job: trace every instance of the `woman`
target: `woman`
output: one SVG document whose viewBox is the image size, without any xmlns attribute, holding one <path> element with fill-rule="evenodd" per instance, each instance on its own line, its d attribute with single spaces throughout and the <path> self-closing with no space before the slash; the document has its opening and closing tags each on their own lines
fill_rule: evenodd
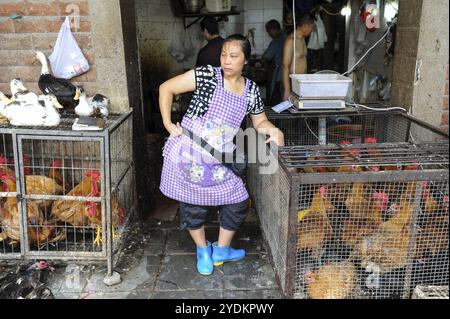
<svg viewBox="0 0 450 319">
<path fill-rule="evenodd" d="M 209 142 L 216 149 L 223 151 L 230 146 L 234 148 L 233 139 L 246 115 L 250 114 L 253 125 L 259 133 L 268 135 L 267 143 L 273 142 L 280 146 L 284 144 L 283 133 L 267 120 L 258 88 L 255 83 L 242 76 L 242 71 L 250 56 L 251 46 L 247 39 L 241 35 L 232 35 L 224 41 L 221 56 L 221 67 L 203 66 L 167 81 L 160 86 L 160 107 L 164 125 L 170 136 L 163 153 L 164 159 L 160 189 L 168 197 L 180 201 L 180 214 L 181 228 L 188 230 L 197 247 L 197 271 L 203 275 L 210 275 L 213 271 L 213 265 L 219 266 L 225 262 L 241 260 L 245 257 L 245 251 L 241 249 L 234 249 L 230 247 L 233 236 L 246 217 L 248 206 L 248 194 L 241 179 L 218 161 L 205 160 L 197 163 L 198 153 L 205 154 L 200 147 L 182 132 L 182 128 L 188 129 Z M 220 231 L 217 243 L 212 244 L 206 240 L 203 224 L 205 223 L 209 206 L 219 206 Z M 193 97 L 181 124 L 171 123 L 171 108 L 174 95 L 194 91 Z"/>
</svg>

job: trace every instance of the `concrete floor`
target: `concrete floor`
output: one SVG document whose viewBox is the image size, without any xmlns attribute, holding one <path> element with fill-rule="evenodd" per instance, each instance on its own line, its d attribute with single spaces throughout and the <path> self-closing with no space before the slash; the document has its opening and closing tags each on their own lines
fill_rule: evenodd
<svg viewBox="0 0 450 319">
<path fill-rule="evenodd" d="M 48 276 L 48 286 L 56 298 L 87 299 L 120 298 L 143 299 L 166 299 L 217 298 L 221 299 L 248 298 L 258 299 L 283 298 L 264 245 L 257 219 L 254 213 L 250 213 L 245 223 L 237 233 L 232 246 L 246 249 L 248 255 L 244 260 L 225 264 L 216 268 L 211 276 L 200 276 L 196 271 L 196 263 L 195 246 L 186 231 L 179 230 L 177 220 L 163 222 L 155 220 L 133 226 L 126 244 L 115 270 L 121 274 L 122 280 L 120 284 L 109 287 L 102 282 L 106 272 L 106 266 L 101 264 L 97 265 L 72 263 L 55 265 L 55 270 Z M 206 227 L 207 239 L 211 241 L 217 240 L 218 228 L 215 213 L 211 213 Z"/>
</svg>

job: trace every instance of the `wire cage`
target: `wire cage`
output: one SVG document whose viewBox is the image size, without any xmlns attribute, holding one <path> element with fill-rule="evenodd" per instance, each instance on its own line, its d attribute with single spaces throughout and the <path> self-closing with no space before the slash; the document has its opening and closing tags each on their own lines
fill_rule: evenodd
<svg viewBox="0 0 450 319">
<path fill-rule="evenodd" d="M 345 112 L 331 113 L 307 114 L 294 116 L 268 115 L 269 119 L 284 132 L 287 146 L 278 150 L 277 156 L 271 151 L 269 162 L 275 161 L 280 165 L 274 174 L 260 174 L 263 163 L 251 164 L 249 168 L 248 185 L 281 286 L 286 296 L 292 298 L 340 299 L 349 298 L 409 298 L 417 285 L 447 285 L 449 278 L 448 239 L 448 167 L 449 163 L 448 136 L 433 127 L 400 113 L 370 112 Z M 325 118 L 327 125 L 327 145 L 318 145 L 319 117 Z"/>
<path fill-rule="evenodd" d="M 73 131 L 72 127 L 75 117 L 63 117 L 58 128 L 40 128 L 0 126 L 0 183 L 1 188 L 0 235 L 0 259 L 61 259 L 92 260 L 107 261 L 109 275 L 123 240 L 125 227 L 133 216 L 135 206 L 134 181 L 131 140 L 132 136 L 132 119 L 131 112 L 119 115 L 111 115 L 106 122 L 105 129 L 101 131 Z"/>
</svg>

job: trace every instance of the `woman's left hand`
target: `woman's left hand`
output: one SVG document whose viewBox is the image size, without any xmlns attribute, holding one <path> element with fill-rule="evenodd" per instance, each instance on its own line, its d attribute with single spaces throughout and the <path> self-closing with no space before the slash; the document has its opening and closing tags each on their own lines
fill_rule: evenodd
<svg viewBox="0 0 450 319">
<path fill-rule="evenodd" d="M 273 142 L 279 147 L 283 147 L 285 144 L 284 138 L 284 134 L 277 128 L 275 129 L 271 129 L 270 134 L 269 132 L 269 137 L 266 141 L 266 144 Z"/>
</svg>

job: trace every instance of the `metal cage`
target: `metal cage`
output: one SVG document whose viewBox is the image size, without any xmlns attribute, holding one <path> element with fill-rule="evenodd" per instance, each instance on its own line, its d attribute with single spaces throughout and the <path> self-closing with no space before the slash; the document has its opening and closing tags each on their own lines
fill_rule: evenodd
<svg viewBox="0 0 450 319">
<path fill-rule="evenodd" d="M 318 114 L 280 115 L 268 112 L 269 119 L 284 132 L 287 146 L 280 149 L 277 156 L 270 152 L 271 160 L 280 163 L 274 174 L 261 174 L 262 163 L 251 164 L 248 173 L 248 185 L 281 286 L 287 297 L 329 299 L 358 298 L 409 298 L 417 285 L 447 285 L 449 280 L 448 237 L 448 164 L 448 135 L 420 121 L 400 113 L 343 111 Z M 319 145 L 319 117 L 326 118 L 327 127 L 327 145 Z"/>
<path fill-rule="evenodd" d="M 135 194 L 132 152 L 132 111 L 119 115 L 111 115 L 106 122 L 105 130 L 99 131 L 73 131 L 72 127 L 75 117 L 62 117 L 60 126 L 52 128 L 40 128 L 0 126 L 0 182 L 1 188 L 0 237 L 0 259 L 46 259 L 108 261 L 108 275 L 112 273 L 113 264 L 124 238 L 123 230 L 133 215 L 135 208 Z"/>
</svg>

